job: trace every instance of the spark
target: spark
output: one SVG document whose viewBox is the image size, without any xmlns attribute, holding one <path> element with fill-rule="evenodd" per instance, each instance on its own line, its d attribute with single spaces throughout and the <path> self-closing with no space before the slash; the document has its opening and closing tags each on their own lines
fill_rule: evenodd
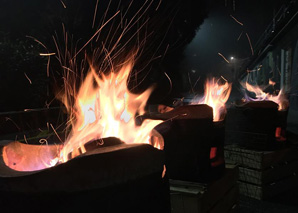
<svg viewBox="0 0 298 213">
<path fill-rule="evenodd" d="M 25 133 L 24 136 L 24 140 L 28 145 L 28 143 Z"/>
<path fill-rule="evenodd" d="M 114 15 L 101 26 L 94 34 L 83 46 L 84 47 L 80 47 L 82 48 L 75 54 L 71 60 L 71 61 L 85 48 L 93 39 L 109 22 L 116 16 L 118 15 L 120 11 L 117 11 Z"/>
<path fill-rule="evenodd" d="M 187 72 L 188 76 L 189 83 L 191 87 L 192 93 L 196 93 L 194 91 L 194 89 L 192 85 L 190 76 L 189 72 Z"/>
<path fill-rule="evenodd" d="M 42 139 L 39 140 L 39 141 L 40 144 L 44 144 L 44 142 L 47 146 L 48 144 L 48 143 L 47 139 L 42 138 Z"/>
<path fill-rule="evenodd" d="M 243 31 L 242 31 L 239 36 L 237 40 L 238 41 L 239 41 L 243 33 Z"/>
<path fill-rule="evenodd" d="M 231 63 L 220 53 L 217 54 L 222 57 L 227 63 Z"/>
<path fill-rule="evenodd" d="M 227 82 L 227 79 L 222 76 L 221 77 L 222 79 Z"/>
<path fill-rule="evenodd" d="M 238 20 L 232 15 L 229 16 L 236 22 L 242 26 L 243 26 L 243 23 Z"/>
<path fill-rule="evenodd" d="M 94 14 L 92 26 L 92 28 L 94 28 L 95 22 L 96 17 L 97 13 L 98 4 L 99 0 L 97 0 L 96 3 Z"/>
<path fill-rule="evenodd" d="M 48 55 L 49 53 L 49 52 L 47 48 L 42 42 L 35 38 L 31 36 L 26 35 L 28 36 L 25 37 L 30 38 L 32 39 L 43 47 L 48 51 Z M 50 57 L 48 57 L 47 70 L 47 77 L 49 77 L 49 71 L 50 61 Z"/>
<path fill-rule="evenodd" d="M 56 131 L 52 124 L 50 124 L 51 127 L 58 138 L 62 143 L 63 143 L 63 142 Z"/>
<path fill-rule="evenodd" d="M 63 6 L 65 10 L 66 8 L 66 7 L 65 3 L 61 0 L 60 1 Z"/>
<path fill-rule="evenodd" d="M 249 43 L 251 50 L 253 56 L 254 54 L 254 52 L 251 42 L 249 35 L 246 33 L 247 38 L 249 42 Z"/>
<path fill-rule="evenodd" d="M 30 84 L 32 84 L 32 82 L 30 78 L 29 78 L 25 72 L 24 73 L 25 77 L 26 77 Z"/>
<path fill-rule="evenodd" d="M 31 38 L 32 39 L 36 42 L 42 46 L 47 50 L 47 47 L 40 41 L 34 37 L 26 35 L 27 38 Z"/>
<path fill-rule="evenodd" d="M 9 121 L 8 120 L 12 122 L 17 128 L 19 130 L 21 130 L 19 126 L 10 118 L 9 117 L 5 117 L 5 121 Z"/>
<path fill-rule="evenodd" d="M 156 12 L 158 10 L 160 5 L 162 1 L 163 0 L 160 0 L 158 6 L 156 8 Z"/>
<path fill-rule="evenodd" d="M 172 89 L 172 82 L 170 78 L 166 72 L 164 72 L 164 73 L 168 79 L 170 84 L 170 90 L 169 91 L 173 90 Z"/>
<path fill-rule="evenodd" d="M 198 77 L 198 78 L 193 86 L 195 88 L 197 84 L 200 79 L 200 77 Z"/>
<path fill-rule="evenodd" d="M 162 62 L 168 50 L 169 46 L 169 44 L 167 44 L 167 46 L 161 60 Z"/>
<path fill-rule="evenodd" d="M 51 56 L 57 54 L 55 53 L 39 53 L 40 56 Z"/>
</svg>

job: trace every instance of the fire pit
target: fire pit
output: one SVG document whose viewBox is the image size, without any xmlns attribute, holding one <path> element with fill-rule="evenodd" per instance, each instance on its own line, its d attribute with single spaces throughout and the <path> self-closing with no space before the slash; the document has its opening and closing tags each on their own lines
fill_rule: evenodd
<svg viewBox="0 0 298 213">
<path fill-rule="evenodd" d="M 154 128 L 164 137 L 164 148 L 166 160 L 167 173 L 170 179 L 199 182 L 209 182 L 219 177 L 222 173 L 225 166 L 223 154 L 224 138 L 224 120 L 216 122 L 213 122 L 213 109 L 209 106 L 205 104 L 200 104 L 196 105 L 188 105 L 180 106 L 163 113 L 148 113 L 138 118 L 140 123 L 147 118 L 163 120 L 165 121 Z"/>
<path fill-rule="evenodd" d="M 255 127 L 253 131 L 252 128 L 247 127 L 247 130 L 243 129 L 242 133 L 243 132 L 247 131 L 252 133 L 253 132 L 257 133 L 252 141 L 257 140 L 266 141 L 274 141 L 268 144 L 274 145 L 278 145 L 276 141 L 282 142 L 286 142 L 286 134 L 287 118 L 289 103 L 287 95 L 282 87 L 278 90 L 274 88 L 275 82 L 270 80 L 268 85 L 252 85 L 247 82 L 241 82 L 242 88 L 243 86 L 244 98 L 240 101 L 236 102 L 236 107 L 243 106 L 247 112 L 249 107 L 253 112 L 251 121 L 254 119 Z M 256 108 L 266 108 L 269 110 L 264 110 L 264 113 L 260 112 L 258 116 L 256 113 L 261 110 Z M 269 129 L 262 137 L 260 133 L 264 133 L 265 124 Z M 266 149 L 267 148 L 273 148 L 267 145 L 258 148 Z M 267 88 L 271 88 L 272 92 L 265 92 Z M 273 140 L 272 132 L 274 132 L 275 136 Z M 277 105 L 270 104 L 270 102 L 273 102 Z M 269 136 L 268 140 L 263 138 Z M 260 137 L 264 139 L 257 139 L 257 137 Z M 248 125 L 252 125 L 252 123 Z"/>
<path fill-rule="evenodd" d="M 234 106 L 229 108 L 228 110 L 226 122 L 226 142 L 230 144 L 238 144 L 244 147 L 248 148 L 263 149 L 272 149 L 276 145 L 275 140 L 275 133 L 277 125 L 278 111 L 278 105 L 271 101 L 252 101 L 248 102 L 237 102 Z"/>
<path fill-rule="evenodd" d="M 39 210 L 43 209 L 47 212 L 66 211 L 80 211 L 84 212 L 88 211 L 115 212 L 125 211 L 148 212 L 170 212 L 169 207 L 169 192 L 168 181 L 166 177 L 162 177 L 164 166 L 164 152 L 146 144 L 126 144 L 115 138 L 103 138 L 100 145 L 94 145 L 97 143 L 92 142 L 85 145 L 87 151 L 83 154 L 70 160 L 66 163 L 58 164 L 50 168 L 46 168 L 33 171 L 23 171 L 35 167 L 38 163 L 46 166 L 46 162 L 41 162 L 41 159 L 46 159 L 45 155 L 53 157 L 61 147 L 54 145 L 30 145 L 17 142 L 5 143 L 1 143 L 0 174 L 0 191 L 1 208 L 10 211 Z M 25 153 L 29 153 L 26 157 Z M 16 157 L 18 154 L 20 158 Z"/>
</svg>

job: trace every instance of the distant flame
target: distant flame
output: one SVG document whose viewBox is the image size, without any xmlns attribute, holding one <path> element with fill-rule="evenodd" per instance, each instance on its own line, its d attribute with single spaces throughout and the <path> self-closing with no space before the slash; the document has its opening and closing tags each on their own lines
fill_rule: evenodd
<svg viewBox="0 0 298 213">
<path fill-rule="evenodd" d="M 245 96 L 245 100 L 252 101 L 262 101 L 267 100 L 272 101 L 278 104 L 279 106 L 278 110 L 283 110 L 287 108 L 288 106 L 288 101 L 284 93 L 284 90 L 282 89 L 279 91 L 277 95 L 267 93 L 263 91 L 264 89 L 257 85 L 252 85 L 247 82 L 241 84 L 243 88 L 247 89 L 246 90 L 255 94 L 255 98 L 249 97 L 246 93 Z M 269 83 L 269 84 L 274 86 L 275 84 L 276 83 L 270 80 Z"/>
<path fill-rule="evenodd" d="M 227 82 L 227 81 L 223 84 L 219 84 L 219 80 L 217 80 L 214 78 L 207 80 L 205 84 L 205 88 L 204 97 L 200 98 L 199 101 L 196 97 L 193 101 L 190 102 L 193 104 L 206 104 L 213 108 L 213 117 L 214 121 L 220 121 L 222 117 L 222 113 L 224 113 L 226 109 L 225 104 L 227 101 L 231 92 L 232 84 Z"/>
<path fill-rule="evenodd" d="M 132 94 L 127 88 L 127 82 L 133 63 L 130 61 L 123 65 L 121 69 L 117 72 L 112 72 L 107 75 L 102 74 L 98 75 L 93 67 L 91 69 L 80 88 L 77 97 L 75 97 L 75 106 L 69 106 L 66 98 L 64 102 L 69 112 L 74 117 L 74 121 L 72 121 L 72 129 L 61 152 L 61 161 L 64 162 L 68 160 L 68 155 L 74 150 L 80 147 L 84 151 L 84 144 L 90 141 L 107 137 L 116 137 L 127 143 L 150 143 L 150 139 L 152 135 L 152 129 L 163 121 L 155 120 L 145 120 L 141 126 L 136 126 L 134 118 L 136 114 L 143 114 L 145 105 L 152 91 L 152 87 L 148 89 L 140 95 Z M 162 147 L 156 140 L 161 138 L 155 135 L 154 146 L 162 149 Z"/>
</svg>

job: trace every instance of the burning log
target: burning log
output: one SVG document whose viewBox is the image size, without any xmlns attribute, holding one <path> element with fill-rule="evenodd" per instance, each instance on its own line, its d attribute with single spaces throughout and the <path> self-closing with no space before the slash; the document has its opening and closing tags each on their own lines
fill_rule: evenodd
<svg viewBox="0 0 298 213">
<path fill-rule="evenodd" d="M 13 166 L 21 168 L 22 160 L 28 166 L 29 162 L 36 164 L 39 157 L 45 159 L 44 154 L 52 153 L 53 158 L 58 152 L 59 146 L 51 145 L 30 145 L 17 142 L 2 144 L 0 148 L 2 155 L 0 159 L 0 191 L 1 209 L 7 209 L 11 211 L 29 209 L 43 209 L 46 204 L 47 208 L 46 211 L 64 211 L 77 210 L 86 211 L 117 212 L 125 210 L 137 210 L 140 212 L 169 212 L 169 191 L 167 178 L 162 178 L 162 174 L 164 167 L 164 156 L 163 152 L 147 144 L 126 144 L 115 138 L 106 138 L 101 141 L 104 145 L 102 146 L 96 141 L 85 144 L 86 152 L 64 163 L 58 164 L 52 167 L 33 171 L 16 171 Z M 29 154 L 16 163 L 15 155 L 29 152 L 32 159 L 27 159 Z"/>
</svg>

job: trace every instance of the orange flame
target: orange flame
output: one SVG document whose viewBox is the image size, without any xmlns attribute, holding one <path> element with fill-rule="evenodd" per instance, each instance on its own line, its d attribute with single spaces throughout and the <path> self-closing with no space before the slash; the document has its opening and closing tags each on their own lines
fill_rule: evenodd
<svg viewBox="0 0 298 213">
<path fill-rule="evenodd" d="M 252 98 L 247 95 L 244 96 L 246 96 L 245 99 L 251 101 L 262 101 L 267 100 L 272 101 L 278 104 L 279 106 L 278 110 L 283 110 L 287 108 L 288 106 L 288 101 L 284 93 L 284 91 L 282 88 L 277 95 L 271 94 L 264 92 L 262 88 L 260 86 L 256 85 L 255 86 L 250 84 L 247 82 L 244 83 L 241 83 L 242 87 L 246 89 L 246 90 L 255 94 L 256 98 Z M 268 81 L 270 85 L 274 85 L 276 83 L 272 81 Z"/>
<path fill-rule="evenodd" d="M 74 118 L 72 122 L 72 130 L 67 139 L 61 152 L 61 157 L 60 161 L 65 162 L 68 160 L 68 154 L 79 147 L 84 153 L 84 144 L 90 141 L 106 137 L 116 137 L 127 143 L 150 143 L 150 139 L 152 136 L 152 129 L 163 121 L 155 120 L 145 120 L 141 126 L 136 126 L 134 118 L 135 114 L 143 114 L 145 105 L 153 89 L 152 87 L 148 89 L 140 95 L 132 94 L 127 88 L 127 82 L 133 63 L 130 61 L 123 65 L 119 72 L 112 72 L 108 75 L 101 74 L 97 75 L 93 67 L 81 86 L 75 101 L 75 106 L 68 106 L 66 99 L 64 102 L 68 110 Z M 162 148 L 160 136 L 154 139 L 158 139 L 160 143 L 154 142 L 154 147 Z"/>
<path fill-rule="evenodd" d="M 231 92 L 232 84 L 227 82 L 227 81 L 223 84 L 219 84 L 219 80 L 217 80 L 214 78 L 207 80 L 205 84 L 205 88 L 204 97 L 200 99 L 195 101 L 194 99 L 191 104 L 206 104 L 213 108 L 213 117 L 214 121 L 218 121 L 222 119 L 222 114 L 226 109 L 225 104 L 227 101 Z"/>
</svg>

